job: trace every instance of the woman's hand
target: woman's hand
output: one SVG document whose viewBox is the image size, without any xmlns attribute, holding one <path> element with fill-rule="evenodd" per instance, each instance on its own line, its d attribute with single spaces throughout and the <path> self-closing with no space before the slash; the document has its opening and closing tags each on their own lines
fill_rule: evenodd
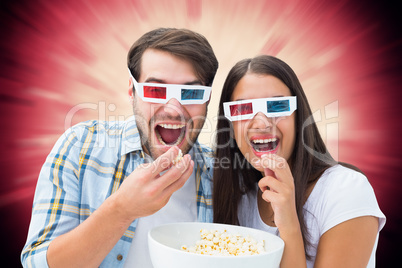
<svg viewBox="0 0 402 268">
<path fill-rule="evenodd" d="M 296 210 L 295 199 L 294 180 L 289 165 L 285 159 L 275 154 L 262 155 L 261 164 L 264 168 L 265 176 L 259 182 L 259 187 L 262 192 L 262 197 L 265 201 L 270 203 L 274 212 L 274 221 L 282 236 L 287 233 L 291 234 L 295 232 L 300 232 L 300 228 Z"/>
<path fill-rule="evenodd" d="M 286 160 L 283 158 L 274 154 L 262 155 L 261 164 L 264 168 L 265 177 L 262 178 L 259 182 L 259 187 L 262 192 L 262 197 L 265 201 L 270 203 L 274 212 L 274 221 L 279 230 L 280 236 L 285 241 L 285 246 L 280 267 L 283 268 L 299 268 L 297 267 L 306 268 L 306 262 L 303 239 L 296 210 L 295 197 L 294 180 L 290 169 Z"/>
</svg>

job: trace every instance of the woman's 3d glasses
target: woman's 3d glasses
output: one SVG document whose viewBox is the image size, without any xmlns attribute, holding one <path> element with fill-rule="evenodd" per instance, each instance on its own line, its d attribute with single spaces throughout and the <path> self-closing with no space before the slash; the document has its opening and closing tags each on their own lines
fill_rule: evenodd
<svg viewBox="0 0 402 268">
<path fill-rule="evenodd" d="M 225 117 L 232 121 L 251 119 L 260 111 L 268 117 L 277 117 L 290 116 L 297 108 L 296 96 L 291 96 L 289 97 L 283 97 L 265 98 L 244 100 L 228 102 L 223 103 Z"/>
<path fill-rule="evenodd" d="M 199 85 L 185 85 L 171 84 L 149 83 L 138 83 L 129 70 L 130 75 L 133 81 L 134 86 L 137 93 L 143 101 L 157 103 L 167 103 L 170 99 L 174 98 L 179 101 L 182 105 L 195 104 L 202 104 L 208 101 L 210 97 L 211 93 L 211 87 Z"/>
</svg>

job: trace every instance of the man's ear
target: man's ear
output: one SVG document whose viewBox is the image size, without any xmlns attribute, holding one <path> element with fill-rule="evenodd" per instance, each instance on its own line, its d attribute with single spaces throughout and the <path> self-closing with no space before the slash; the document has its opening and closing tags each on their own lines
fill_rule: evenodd
<svg viewBox="0 0 402 268">
<path fill-rule="evenodd" d="M 129 100 L 132 105 L 134 98 L 134 90 L 132 80 L 133 79 L 129 78 L 129 86 L 128 90 Z"/>
</svg>

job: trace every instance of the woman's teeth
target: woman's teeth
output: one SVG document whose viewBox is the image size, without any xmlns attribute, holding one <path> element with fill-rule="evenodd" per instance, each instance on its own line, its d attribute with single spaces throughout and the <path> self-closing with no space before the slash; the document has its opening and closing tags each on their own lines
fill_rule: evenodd
<svg viewBox="0 0 402 268">
<path fill-rule="evenodd" d="M 260 139 L 252 140 L 252 142 L 256 144 L 261 143 L 276 142 L 277 139 L 275 138 L 271 138 L 273 139 Z"/>
<path fill-rule="evenodd" d="M 274 150 L 277 146 L 277 138 L 271 138 L 269 139 L 256 139 L 251 141 L 254 149 L 258 152 L 266 152 Z"/>
</svg>

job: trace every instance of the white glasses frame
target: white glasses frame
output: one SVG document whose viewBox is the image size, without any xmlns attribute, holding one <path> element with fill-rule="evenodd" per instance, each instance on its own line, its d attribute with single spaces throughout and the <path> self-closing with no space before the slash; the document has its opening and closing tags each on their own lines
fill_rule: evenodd
<svg viewBox="0 0 402 268">
<path fill-rule="evenodd" d="M 296 96 L 287 96 L 285 97 L 264 98 L 243 100 L 228 102 L 223 102 L 224 113 L 225 117 L 231 121 L 235 121 L 251 119 L 260 111 L 268 117 L 279 117 L 290 116 L 297 108 L 297 101 Z M 251 103 L 252 107 L 252 113 L 236 115 L 232 115 L 230 108 L 231 106 L 236 105 L 248 104 Z M 288 101 L 288 109 L 284 111 L 276 112 L 268 112 L 268 102 L 277 102 L 279 101 Z"/>
<path fill-rule="evenodd" d="M 138 83 L 131 73 L 132 72 L 128 69 L 129 73 L 134 85 L 135 89 L 137 93 L 143 101 L 155 103 L 159 103 L 166 104 L 170 99 L 174 98 L 179 101 L 182 105 L 199 104 L 204 104 L 209 100 L 211 95 L 212 87 L 200 85 L 185 85 L 173 84 L 151 83 Z M 166 98 L 159 98 L 145 97 L 144 92 L 144 87 L 162 87 L 166 88 Z M 203 94 L 202 98 L 192 99 L 182 99 L 182 90 L 203 90 Z"/>
</svg>

